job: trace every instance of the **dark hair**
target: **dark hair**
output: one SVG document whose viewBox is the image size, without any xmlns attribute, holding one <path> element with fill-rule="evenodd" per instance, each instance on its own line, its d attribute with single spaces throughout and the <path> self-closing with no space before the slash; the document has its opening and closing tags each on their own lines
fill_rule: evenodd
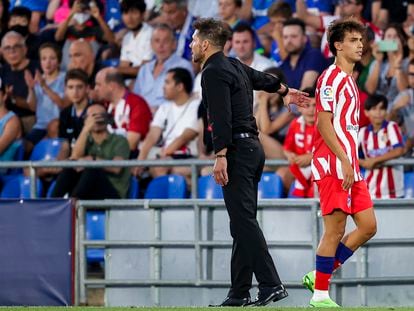
<svg viewBox="0 0 414 311">
<path fill-rule="evenodd" d="M 337 55 L 337 51 L 334 44 L 336 42 L 343 42 L 345 37 L 346 33 L 357 32 L 364 36 L 365 34 L 365 27 L 360 22 L 353 18 L 346 19 L 340 19 L 336 20 L 329 25 L 327 32 L 327 39 L 329 43 L 329 49 L 335 57 Z"/>
<path fill-rule="evenodd" d="M 243 3 L 242 0 L 233 0 L 234 3 L 237 8 L 241 8 Z"/>
<path fill-rule="evenodd" d="M 303 89 L 300 91 L 307 93 L 308 93 L 310 98 L 315 98 L 315 88 L 313 87 L 307 87 Z"/>
<path fill-rule="evenodd" d="M 57 57 L 59 63 L 61 63 L 62 59 L 62 53 L 61 48 L 60 48 L 55 44 L 50 42 L 46 42 L 42 44 L 41 44 L 39 48 L 39 55 L 40 57 L 40 52 L 44 49 L 48 48 L 52 49 L 55 53 Z"/>
<path fill-rule="evenodd" d="M 232 31 L 234 35 L 234 33 L 238 33 L 245 32 L 245 31 L 249 32 L 253 41 L 255 40 L 256 36 L 254 31 L 250 25 L 244 22 L 239 22 L 233 29 Z"/>
<path fill-rule="evenodd" d="M 193 28 L 198 31 L 198 35 L 201 39 L 210 41 L 209 42 L 213 45 L 221 49 L 223 49 L 227 41 L 231 36 L 231 33 L 225 25 L 225 23 L 215 19 L 211 18 L 203 18 L 198 20 L 193 23 Z"/>
<path fill-rule="evenodd" d="M 135 9 L 143 13 L 146 11 L 146 4 L 144 0 L 122 0 L 120 4 L 121 13 L 123 14 Z"/>
<path fill-rule="evenodd" d="M 409 62 L 409 65 L 414 65 L 414 58 L 411 58 Z"/>
<path fill-rule="evenodd" d="M 14 17 L 21 17 L 25 18 L 30 22 L 32 14 L 30 9 L 26 7 L 22 6 L 16 6 L 11 10 L 9 14 L 9 18 Z"/>
<path fill-rule="evenodd" d="M 306 33 L 306 28 L 305 24 L 302 19 L 296 18 L 290 18 L 283 23 L 283 27 L 290 26 L 299 26 L 304 34 Z"/>
<path fill-rule="evenodd" d="M 171 73 L 173 74 L 173 78 L 176 83 L 177 84 L 182 83 L 187 94 L 191 94 L 193 87 L 193 79 L 191 74 L 187 69 L 179 67 L 177 67 L 171 69 L 167 71 L 167 73 Z"/>
<path fill-rule="evenodd" d="M 114 70 L 106 73 L 105 78 L 105 82 L 108 83 L 113 82 L 121 86 L 125 86 L 123 75 L 118 72 L 119 71 Z"/>
<path fill-rule="evenodd" d="M 293 14 L 291 6 L 287 3 L 282 1 L 279 1 L 272 3 L 272 5 L 268 8 L 267 15 L 269 18 L 277 16 L 281 16 L 287 19 L 291 18 Z"/>
<path fill-rule="evenodd" d="M 70 69 L 72 70 L 68 70 L 65 77 L 65 85 L 67 84 L 69 80 L 78 80 L 82 82 L 86 85 L 90 84 L 89 83 L 89 78 L 87 74 L 84 70 L 78 69 Z"/>
<path fill-rule="evenodd" d="M 364 104 L 364 109 L 368 111 L 375 107 L 379 104 L 382 103 L 383 105 L 383 109 L 387 110 L 388 104 L 388 100 L 384 95 L 378 94 L 371 94 L 366 100 Z"/>
<path fill-rule="evenodd" d="M 385 32 L 389 29 L 391 28 L 395 29 L 398 37 L 401 42 L 401 45 L 403 53 L 403 58 L 407 57 L 409 53 L 409 49 L 407 44 L 408 38 L 407 34 L 406 33 L 401 25 L 396 23 L 391 23 L 384 29 L 383 33 L 383 37 L 385 36 Z M 387 55 L 386 52 L 385 55 Z"/>
</svg>

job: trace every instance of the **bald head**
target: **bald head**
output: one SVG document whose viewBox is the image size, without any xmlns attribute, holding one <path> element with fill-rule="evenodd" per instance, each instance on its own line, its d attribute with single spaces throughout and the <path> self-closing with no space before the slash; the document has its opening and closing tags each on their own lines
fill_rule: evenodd
<svg viewBox="0 0 414 311">
<path fill-rule="evenodd" d="M 2 39 L 1 44 L 2 49 L 4 58 L 9 65 L 13 68 L 18 68 L 24 65 L 24 61 L 26 60 L 27 47 L 26 46 L 24 37 L 20 33 L 13 31 L 8 31 Z"/>
<path fill-rule="evenodd" d="M 93 49 L 90 43 L 85 40 L 80 39 L 75 41 L 70 45 L 69 52 L 69 59 L 70 59 L 68 67 L 70 69 L 81 69 L 89 73 L 89 68 L 93 68 L 94 62 L 94 54 Z"/>
<path fill-rule="evenodd" d="M 96 74 L 95 81 L 95 90 L 100 100 L 107 101 L 112 101 L 116 97 L 125 92 L 125 88 L 124 81 L 122 75 L 118 72 L 116 68 L 112 67 L 109 67 L 102 69 Z"/>
</svg>

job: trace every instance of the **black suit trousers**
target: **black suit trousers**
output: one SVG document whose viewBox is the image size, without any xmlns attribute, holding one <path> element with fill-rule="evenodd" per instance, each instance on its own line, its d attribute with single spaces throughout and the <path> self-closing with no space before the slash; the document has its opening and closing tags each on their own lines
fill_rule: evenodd
<svg viewBox="0 0 414 311">
<path fill-rule="evenodd" d="M 228 296 L 235 298 L 243 298 L 249 296 L 249 291 L 252 285 L 253 272 L 259 284 L 259 288 L 276 286 L 281 284 L 280 280 L 263 234 L 256 219 L 257 213 L 257 206 L 258 184 L 260 180 L 263 169 L 265 157 L 262 146 L 257 138 L 245 138 L 243 139 L 234 140 L 234 146 L 228 148 L 227 155 L 229 183 L 223 187 L 223 193 L 226 206 L 230 220 L 230 231 L 233 238 L 233 244 L 231 262 L 231 287 Z"/>
</svg>

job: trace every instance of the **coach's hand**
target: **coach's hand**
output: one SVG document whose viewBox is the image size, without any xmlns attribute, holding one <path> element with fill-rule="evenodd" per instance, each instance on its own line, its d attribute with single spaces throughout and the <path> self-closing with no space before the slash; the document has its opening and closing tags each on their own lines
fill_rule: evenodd
<svg viewBox="0 0 414 311">
<path fill-rule="evenodd" d="M 287 110 L 291 111 L 290 106 L 291 104 L 295 104 L 300 107 L 306 107 L 310 104 L 311 100 L 308 93 L 297 90 L 298 89 L 289 88 L 289 90 L 288 94 L 284 97 L 283 96 L 284 105 L 289 109 Z"/>
<path fill-rule="evenodd" d="M 213 176 L 215 180 L 216 183 L 222 186 L 223 186 L 227 185 L 228 181 L 227 166 L 227 161 L 226 157 L 217 157 L 215 161 L 214 167 L 213 170 Z"/>
<path fill-rule="evenodd" d="M 351 164 L 348 160 L 344 161 L 341 161 L 342 171 L 343 175 L 343 179 L 342 186 L 345 191 L 348 191 L 352 186 L 354 182 L 354 171 Z"/>
</svg>

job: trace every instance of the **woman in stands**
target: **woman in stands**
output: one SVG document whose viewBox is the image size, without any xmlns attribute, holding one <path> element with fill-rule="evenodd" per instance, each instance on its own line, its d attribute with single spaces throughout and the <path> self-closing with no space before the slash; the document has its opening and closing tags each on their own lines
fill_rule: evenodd
<svg viewBox="0 0 414 311">
<path fill-rule="evenodd" d="M 58 129 L 58 122 L 60 110 L 66 107 L 67 103 L 64 99 L 64 83 L 65 73 L 60 72 L 61 53 L 59 48 L 53 44 L 49 43 L 44 43 L 39 50 L 40 63 L 43 74 L 37 71 L 34 78 L 27 69 L 25 75 L 25 80 L 29 90 L 27 101 L 31 109 L 36 111 L 36 123 L 31 131 L 26 135 L 24 146 L 27 157 L 32 150 L 34 145 L 47 136 L 50 137 L 57 137 Z"/>
</svg>

